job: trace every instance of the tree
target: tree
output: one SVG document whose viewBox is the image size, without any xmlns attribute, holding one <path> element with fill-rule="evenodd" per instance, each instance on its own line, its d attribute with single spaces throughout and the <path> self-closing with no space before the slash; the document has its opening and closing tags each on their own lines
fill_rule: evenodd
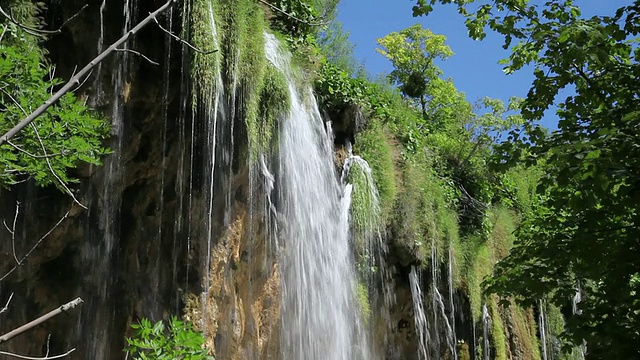
<svg viewBox="0 0 640 360">
<path fill-rule="evenodd" d="M 31 177 L 41 186 L 53 184 L 67 192 L 66 183 L 76 181 L 67 174 L 67 170 L 76 166 L 81 162 L 99 164 L 101 156 L 109 152 L 101 143 L 109 134 L 108 124 L 89 110 L 82 101 L 78 100 L 72 93 L 67 93 L 58 103 L 40 117 L 40 121 L 31 124 L 23 130 L 20 136 L 7 140 L 0 148 L 0 165 L 3 170 L 0 176 L 0 184 L 6 187 Z M 39 33 L 24 28 L 38 29 L 39 24 L 34 16 L 37 8 L 29 3 L 17 3 L 8 10 L 15 14 L 16 24 L 5 17 L 0 20 L 0 54 L 0 127 L 0 131 L 3 135 L 23 118 L 28 116 L 32 109 L 45 102 L 51 95 L 54 88 L 61 84 L 60 80 L 55 78 L 53 67 L 46 63 L 44 51 L 39 47 Z"/>
<path fill-rule="evenodd" d="M 399 85 L 400 90 L 405 96 L 415 100 L 420 104 L 424 116 L 426 119 L 429 88 L 433 80 L 439 77 L 443 73 L 433 62 L 437 59 L 445 59 L 453 55 L 452 50 L 445 43 L 446 38 L 442 35 L 433 34 L 429 29 L 423 29 L 421 25 L 417 24 L 399 32 L 394 32 L 376 41 L 383 48 L 376 50 L 392 62 L 394 69 L 389 75 L 390 80 L 395 84 Z"/>
<path fill-rule="evenodd" d="M 561 306 L 566 306 L 579 288 L 584 299 L 579 305 L 580 314 L 572 316 L 567 323 L 566 336 L 577 345 L 587 340 L 588 358 L 637 358 L 640 354 L 640 211 L 640 150 L 637 145 L 640 140 L 640 49 L 635 45 L 640 28 L 640 0 L 619 8 L 614 14 L 585 19 L 572 1 L 549 1 L 539 7 L 522 0 L 499 0 L 494 2 L 454 0 L 419 0 L 414 8 L 414 15 L 428 14 L 435 3 L 456 3 L 459 13 L 466 17 L 470 36 L 482 39 L 486 26 L 506 37 L 504 47 L 512 50 L 510 57 L 504 60 L 506 74 L 522 69 L 524 65 L 533 64 L 535 79 L 522 107 L 523 116 L 530 121 L 520 133 L 513 133 L 502 151 L 512 160 L 524 160 L 531 164 L 541 161 L 545 174 L 539 186 L 540 199 L 533 213 L 524 220 L 518 232 L 518 239 L 510 255 L 499 264 L 494 277 L 488 282 L 489 290 L 531 304 L 544 296 Z M 568 87 L 574 91 L 558 104 L 559 129 L 549 135 L 533 124 L 556 100 L 559 90 Z"/>
</svg>

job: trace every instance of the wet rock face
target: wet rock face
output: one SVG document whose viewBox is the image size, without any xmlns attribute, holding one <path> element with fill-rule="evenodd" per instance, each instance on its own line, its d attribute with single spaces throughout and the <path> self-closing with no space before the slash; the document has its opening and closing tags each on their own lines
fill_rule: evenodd
<svg viewBox="0 0 640 360">
<path fill-rule="evenodd" d="M 24 254 L 71 208 L 70 214 L 31 254 L 25 264 L 0 283 L 0 302 L 14 294 L 9 313 L 5 313 L 0 331 L 8 331 L 78 296 L 86 301 L 80 309 L 54 319 L 4 345 L 3 350 L 34 356 L 44 356 L 48 334 L 51 353 L 61 353 L 75 346 L 71 359 L 118 359 L 123 357 L 124 336 L 129 335 L 128 324 L 144 316 L 156 321 L 182 312 L 189 294 L 204 294 L 203 279 L 208 271 L 202 261 L 207 251 L 205 219 L 211 212 L 213 244 L 211 278 L 215 286 L 208 291 L 217 313 L 206 322 L 216 322 L 215 328 L 208 329 L 212 346 L 232 358 L 243 359 L 247 353 L 276 354 L 279 301 L 279 275 L 262 234 L 255 235 L 261 225 L 248 223 L 261 216 L 246 214 L 249 192 L 248 169 L 243 160 L 236 160 L 228 183 L 216 183 L 211 205 L 203 202 L 203 181 L 207 156 L 202 130 L 206 119 L 193 117 L 185 103 L 190 94 L 183 75 L 189 73 L 188 57 L 183 56 L 179 44 L 167 41 L 166 35 L 153 24 L 134 36 L 129 47 L 162 64 L 154 65 L 132 54 L 118 53 L 110 56 L 77 93 L 113 121 L 117 110 L 122 118 L 111 145 L 115 151 L 100 168 L 85 167 L 76 172 L 82 179 L 77 195 L 89 210 L 71 207 L 70 199 L 53 189 L 36 189 L 27 184 L 2 194 L 2 218 L 12 224 L 16 200 L 21 203 L 14 242 L 9 232 L 0 231 L 0 266 L 4 274 L 13 267 L 13 242 L 18 256 Z M 81 67 L 96 55 L 101 36 L 104 48 L 121 36 L 126 16 L 139 19 L 161 3 L 150 1 L 135 1 L 126 14 L 124 1 L 108 1 L 101 14 L 102 1 L 92 1 L 60 34 L 49 38 L 47 45 L 59 76 L 69 79 L 76 66 Z M 54 29 L 83 6 L 86 1 L 51 1 L 44 15 Z M 226 225 L 222 214 L 229 211 L 221 194 L 234 192 L 230 203 L 232 223 Z M 243 130 L 237 129 L 235 145 L 246 148 Z M 173 30 L 179 34 L 179 8 L 173 10 Z M 116 81 L 117 69 L 124 61 L 126 68 L 120 82 Z M 122 108 L 113 109 L 117 100 Z"/>
</svg>

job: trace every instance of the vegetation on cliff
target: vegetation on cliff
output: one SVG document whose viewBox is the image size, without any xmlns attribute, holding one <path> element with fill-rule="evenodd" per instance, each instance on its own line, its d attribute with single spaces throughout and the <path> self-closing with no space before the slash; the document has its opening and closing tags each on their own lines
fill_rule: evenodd
<svg viewBox="0 0 640 360">
<path fill-rule="evenodd" d="M 371 80 L 352 58 L 352 48 L 335 17 L 336 0 L 193 0 L 183 34 L 198 48 L 218 47 L 216 54 L 193 53 L 190 63 L 194 114 L 201 117 L 214 100 L 235 109 L 246 130 L 249 162 L 277 146 L 276 128 L 291 102 L 286 79 L 264 59 L 264 32 L 275 29 L 296 55 L 297 66 L 312 79 L 324 112 L 342 125 L 341 139 L 353 140 L 353 151 L 370 164 L 380 206 L 375 206 L 365 169 L 356 167 L 347 180 L 354 185 L 352 216 L 356 236 L 375 229 L 383 234 L 398 267 L 442 270 L 449 265 L 454 288 L 468 300 L 473 322 L 481 323 L 483 305 L 492 319 L 489 336 L 494 357 L 504 360 L 517 351 L 527 358 L 541 358 L 540 347 L 570 359 L 586 340 L 589 357 L 636 358 L 640 332 L 638 214 L 639 104 L 638 100 L 640 4 L 637 0 L 608 17 L 583 18 L 572 1 L 553 0 L 538 8 L 525 1 L 481 1 L 455 0 L 417 0 L 414 15 L 427 15 L 435 3 L 454 3 L 467 21 L 471 37 L 482 39 L 486 26 L 505 36 L 505 46 L 513 52 L 504 62 L 507 74 L 533 64 L 535 80 L 526 99 L 512 99 L 508 104 L 487 97 L 471 103 L 434 63 L 434 59 L 446 59 L 452 53 L 444 37 L 416 25 L 379 39 L 380 52 L 396 67 L 387 79 Z M 108 136 L 108 126 L 71 93 L 18 136 L 0 147 L 0 158 L 3 168 L 0 185 L 7 186 L 32 178 L 39 186 L 54 185 L 67 190 L 65 183 L 76 181 L 72 169 L 82 163 L 99 164 L 101 156 L 109 152 L 102 144 Z M 38 37 L 5 16 L 0 23 L 0 131 L 4 132 L 26 115 L 26 110 L 45 101 L 58 84 Z M 534 124 L 567 86 L 575 90 L 559 104 L 559 130 L 550 134 Z M 39 28 L 33 4 L 21 1 L 0 1 L 23 26 Z M 534 313 L 545 312 L 548 320 L 544 329 L 554 340 L 538 344 Z M 355 290 L 364 316 L 371 317 L 370 296 L 363 280 Z M 142 324 L 142 337 L 164 333 L 161 325 Z M 140 348 L 156 343 L 150 338 L 129 345 Z M 460 358 L 468 357 L 468 347 L 462 347 Z"/>
<path fill-rule="evenodd" d="M 0 184 L 5 187 L 31 179 L 41 186 L 53 185 L 64 191 L 68 191 L 66 183 L 78 181 L 70 170 L 83 163 L 100 164 L 100 158 L 109 152 L 103 145 L 103 140 L 109 136 L 109 125 L 89 109 L 81 99 L 69 92 L 56 104 L 17 136 L 0 146 L 0 165 L 2 169 Z M 41 46 L 43 35 L 38 30 L 42 25 L 37 16 L 38 7 L 30 2 L 12 1 L 7 4 L 17 23 L 4 17 L 0 18 L 0 114 L 0 132 L 4 134 L 34 109 L 50 98 L 52 91 L 63 82 L 55 76 L 55 67 L 48 63 L 45 57 L 46 53 Z"/>
</svg>

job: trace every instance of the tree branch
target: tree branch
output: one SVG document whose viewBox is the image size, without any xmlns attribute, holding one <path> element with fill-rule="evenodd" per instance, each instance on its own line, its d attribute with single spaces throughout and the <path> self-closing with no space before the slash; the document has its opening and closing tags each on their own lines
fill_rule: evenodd
<svg viewBox="0 0 640 360">
<path fill-rule="evenodd" d="M 8 307 L 14 295 L 12 292 L 8 299 L 5 305 L 1 310 L 0 308 L 0 314 L 4 313 L 4 312 L 8 311 Z"/>
<path fill-rule="evenodd" d="M 73 348 L 65 353 L 53 356 L 39 357 L 32 357 L 21 355 L 16 354 L 8 352 L 0 351 L 0 354 L 20 359 L 31 360 L 50 360 L 59 359 L 67 356 L 77 349 Z"/>
<path fill-rule="evenodd" d="M 39 133 L 35 124 L 31 123 L 30 125 L 34 131 L 41 146 L 43 152 L 45 156 L 45 160 L 51 173 L 60 184 L 67 193 L 73 200 L 73 201 L 86 210 L 87 208 L 86 206 L 79 202 L 75 196 L 72 192 L 67 186 L 65 182 L 60 178 L 53 168 L 49 159 L 46 149 L 45 145 L 43 143 Z"/>
<path fill-rule="evenodd" d="M 31 27 L 25 25 L 14 19 L 12 15 L 6 12 L 0 6 L 0 14 L 22 29 L 26 32 L 32 35 L 37 36 L 41 36 L 54 34 L 58 34 L 62 32 L 62 28 L 69 22 L 75 18 L 84 10 L 90 5 L 85 4 L 78 12 L 65 21 L 63 23 L 58 29 L 54 30 L 44 30 Z"/>
<path fill-rule="evenodd" d="M 0 145 L 4 143 L 32 122 L 56 102 L 64 95 L 77 85 L 81 83 L 80 79 L 121 45 L 145 26 L 159 14 L 164 12 L 172 6 L 177 3 L 177 0 L 170 0 L 153 12 L 132 29 L 130 30 L 108 48 L 95 58 L 74 76 L 66 84 L 44 103 L 0 138 Z"/>
<path fill-rule="evenodd" d="M 129 52 L 142 58 L 152 64 L 158 66 L 159 64 L 159 63 L 152 60 L 146 56 L 139 52 L 134 50 L 128 49 L 123 49 L 117 48 L 119 49 L 115 49 L 115 51 L 122 52 Z"/>
<path fill-rule="evenodd" d="M 154 21 L 160 29 L 179 42 L 187 46 L 193 50 L 204 55 L 207 55 L 212 54 L 218 51 L 218 49 L 216 49 L 209 51 L 204 51 L 194 46 L 185 40 L 174 34 L 170 31 L 166 29 L 158 22 L 157 18 L 153 18 Z"/>
<path fill-rule="evenodd" d="M 1 336 L 0 337 L 0 343 L 5 342 L 18 335 L 48 320 L 64 312 L 74 308 L 82 304 L 83 300 L 79 297 L 63 305 L 36 319 L 13 330 Z"/>
<path fill-rule="evenodd" d="M 22 266 L 28 257 L 35 249 L 37 247 L 42 243 L 42 241 L 52 233 L 54 229 L 58 227 L 68 216 L 71 210 L 71 209 L 65 213 L 55 225 L 36 242 L 31 248 L 20 260 L 17 265 L 16 265 L 3 276 L 0 280 L 1 281 L 7 277 L 20 266 Z"/>
</svg>

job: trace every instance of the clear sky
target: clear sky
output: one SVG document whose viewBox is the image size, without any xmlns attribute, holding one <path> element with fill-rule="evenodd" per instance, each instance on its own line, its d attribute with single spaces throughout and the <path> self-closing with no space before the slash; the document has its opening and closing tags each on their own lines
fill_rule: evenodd
<svg viewBox="0 0 640 360">
<path fill-rule="evenodd" d="M 530 69 L 525 69 L 508 76 L 503 73 L 498 61 L 508 56 L 508 51 L 502 49 L 503 37 L 489 32 L 483 41 L 474 41 L 468 38 L 464 20 L 456 11 L 453 5 L 441 5 L 436 7 L 433 13 L 426 17 L 413 18 L 411 14 L 415 0 L 340 0 L 338 18 L 343 24 L 345 31 L 350 32 L 350 41 L 356 45 L 355 52 L 357 59 L 365 64 L 366 69 L 372 75 L 391 72 L 392 65 L 381 55 L 376 52 L 376 39 L 394 31 L 399 31 L 417 23 L 447 37 L 447 43 L 452 49 L 455 55 L 438 65 L 443 69 L 445 78 L 452 78 L 459 91 L 465 92 L 470 102 L 485 96 L 502 99 L 506 102 L 510 96 L 525 97 L 533 79 Z M 583 16 L 602 15 L 613 15 L 617 8 L 631 4 L 632 0 L 576 0 L 575 3 L 582 8 Z M 556 128 L 557 119 L 552 112 L 547 114 L 543 120 L 545 127 Z"/>
</svg>

